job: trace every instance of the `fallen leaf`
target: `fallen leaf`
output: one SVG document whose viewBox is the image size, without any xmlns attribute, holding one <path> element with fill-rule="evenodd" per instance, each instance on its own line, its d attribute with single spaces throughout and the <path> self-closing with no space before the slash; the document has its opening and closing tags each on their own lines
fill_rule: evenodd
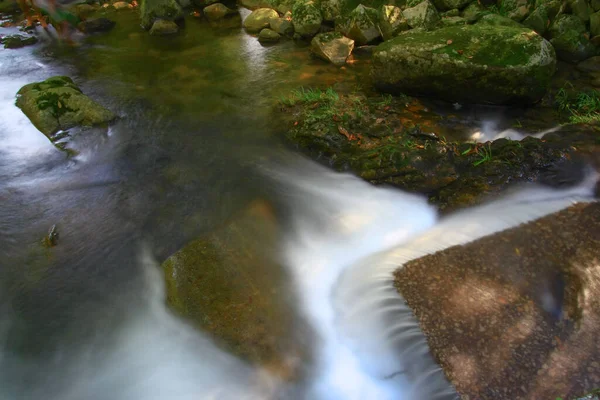
<svg viewBox="0 0 600 400">
<path fill-rule="evenodd" d="M 297 120 L 295 123 L 294 121 L 294 126 L 297 126 L 299 122 Z"/>
<path fill-rule="evenodd" d="M 465 51 L 461 50 L 456 51 L 461 55 L 464 53 L 464 52 Z"/>
<path fill-rule="evenodd" d="M 453 41 L 451 40 L 447 40 L 446 44 L 449 45 L 453 43 Z"/>
<path fill-rule="evenodd" d="M 375 124 L 381 124 L 386 120 L 383 118 L 377 118 L 375 122 L 377 123 Z"/>
<path fill-rule="evenodd" d="M 472 56 L 467 56 L 468 59 L 472 59 L 474 57 Z"/>
</svg>

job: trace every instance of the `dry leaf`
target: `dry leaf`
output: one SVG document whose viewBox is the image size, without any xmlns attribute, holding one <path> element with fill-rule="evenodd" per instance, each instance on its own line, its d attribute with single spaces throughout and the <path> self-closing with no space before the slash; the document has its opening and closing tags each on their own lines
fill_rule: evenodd
<svg viewBox="0 0 600 400">
<path fill-rule="evenodd" d="M 454 42 L 451 40 L 447 40 L 446 44 L 447 42 L 447 46 L 448 45 L 452 44 Z"/>
<path fill-rule="evenodd" d="M 457 50 L 458 54 L 462 55 L 464 52 L 463 50 Z"/>
</svg>

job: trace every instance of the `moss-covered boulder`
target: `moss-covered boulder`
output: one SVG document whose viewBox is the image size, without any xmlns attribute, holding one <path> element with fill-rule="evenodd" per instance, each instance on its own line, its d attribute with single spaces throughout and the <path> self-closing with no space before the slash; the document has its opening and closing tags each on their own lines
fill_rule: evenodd
<svg viewBox="0 0 600 400">
<path fill-rule="evenodd" d="M 528 27 L 532 29 L 541 35 L 544 35 L 547 30 L 549 26 L 549 17 L 547 8 L 543 4 L 534 10 L 523 22 L 523 25 Z"/>
<path fill-rule="evenodd" d="M 303 37 L 311 37 L 319 32 L 323 19 L 320 10 L 314 2 L 303 0 L 295 2 L 292 11 L 292 19 L 295 32 Z"/>
<path fill-rule="evenodd" d="M 584 0 L 569 0 L 568 3 L 571 14 L 576 16 L 584 22 L 589 21 L 590 15 L 593 11 L 588 1 Z"/>
<path fill-rule="evenodd" d="M 483 15 L 476 21 L 480 25 L 484 24 L 494 26 L 504 26 L 511 27 L 522 28 L 522 25 L 512 19 L 497 14 L 490 13 Z"/>
<path fill-rule="evenodd" d="M 155 20 L 160 19 L 170 21 L 175 21 L 183 18 L 183 11 L 177 0 L 142 0 L 140 9 L 141 17 L 141 24 L 143 28 L 149 30 L 153 25 Z"/>
<path fill-rule="evenodd" d="M 441 11 L 445 11 L 455 9 L 462 9 L 468 5 L 473 1 L 471 0 L 433 0 L 433 2 L 437 9 Z"/>
<path fill-rule="evenodd" d="M 598 49 L 590 42 L 586 33 L 586 26 L 579 18 L 573 15 L 565 14 L 558 16 L 548 31 L 549 36 L 559 58 L 568 62 L 577 62 L 598 54 Z"/>
<path fill-rule="evenodd" d="M 340 32 L 330 32 L 328 33 L 322 33 L 315 36 L 311 42 L 311 52 L 318 57 L 335 65 L 340 66 L 345 64 L 347 59 L 350 55 L 354 47 L 354 40 L 344 37 Z"/>
<path fill-rule="evenodd" d="M 259 33 L 262 29 L 270 27 L 270 20 L 279 17 L 278 13 L 274 10 L 269 8 L 260 8 L 253 11 L 246 18 L 243 23 L 244 28 L 250 33 Z"/>
<path fill-rule="evenodd" d="M 294 28 L 292 23 L 290 19 L 284 18 L 273 18 L 269 20 L 270 29 L 280 34 L 278 35 L 291 37 L 294 32 Z"/>
<path fill-rule="evenodd" d="M 433 29 L 439 25 L 440 21 L 440 17 L 434 5 L 428 0 L 424 0 L 416 6 L 404 10 L 402 14 L 411 28 L 423 28 L 427 30 Z"/>
<path fill-rule="evenodd" d="M 55 135 L 60 130 L 65 130 L 79 126 L 92 126 L 107 123 L 115 118 L 114 114 L 85 95 L 81 91 L 69 77 L 63 76 L 56 76 L 41 82 L 32 83 L 24 86 L 18 91 L 16 105 L 20 108 L 36 127 L 53 141 L 59 140 L 61 135 Z"/>
<path fill-rule="evenodd" d="M 321 0 L 320 5 L 321 14 L 324 21 L 332 22 L 336 20 L 337 18 L 341 16 L 342 12 L 343 0 Z"/>
<path fill-rule="evenodd" d="M 386 92 L 404 92 L 431 96 L 451 101 L 496 104 L 521 103 L 534 103 L 542 98 L 555 71 L 556 59 L 554 49 L 546 40 L 529 29 L 475 24 L 467 26 L 448 27 L 431 32 L 408 32 L 378 46 L 373 55 L 373 67 L 372 74 L 377 87 Z"/>
<path fill-rule="evenodd" d="M 409 29 L 408 23 L 404 17 L 400 8 L 392 5 L 384 5 L 379 10 L 379 26 L 383 40 L 388 40 L 396 36 L 401 32 Z"/>
<path fill-rule="evenodd" d="M 0 44 L 3 44 L 5 49 L 13 49 L 20 48 L 31 45 L 36 44 L 39 40 L 34 36 L 29 36 L 18 34 L 13 35 L 9 35 L 5 37 L 0 37 Z"/>
<path fill-rule="evenodd" d="M 261 30 L 258 36 L 258 41 L 261 43 L 266 44 L 271 43 L 275 43 L 279 41 L 281 37 L 278 33 L 268 28 L 264 28 L 266 29 Z"/>
<path fill-rule="evenodd" d="M 596 12 L 592 14 L 591 13 L 589 22 L 590 24 L 590 32 L 593 37 L 596 36 L 600 35 L 600 12 Z"/>
<path fill-rule="evenodd" d="M 346 17 L 339 18 L 336 22 L 336 31 L 340 32 L 346 36 L 352 39 L 359 45 L 366 45 L 378 39 L 381 35 L 378 25 L 378 20 L 379 18 L 377 10 L 369 7 L 366 7 L 361 4 L 351 11 L 349 15 Z"/>
<path fill-rule="evenodd" d="M 500 4 L 500 10 L 504 13 L 510 18 L 514 20 L 519 22 L 524 20 L 530 13 L 533 9 L 534 3 L 532 0 L 501 0 L 499 4 Z"/>
<path fill-rule="evenodd" d="M 232 15 L 238 13 L 238 11 L 229 8 L 221 3 L 214 3 L 204 8 L 203 12 L 209 21 L 217 21 L 224 18 L 229 15 Z"/>
<path fill-rule="evenodd" d="M 160 36 L 171 35 L 176 33 L 180 30 L 178 26 L 175 22 L 167 20 L 158 19 L 154 21 L 149 32 L 150 35 L 156 36 Z"/>
<path fill-rule="evenodd" d="M 481 4 L 477 2 L 473 2 L 464 9 L 461 14 L 467 21 L 473 23 L 475 22 L 484 15 L 488 14 L 489 12 L 485 10 L 485 9 Z"/>
</svg>

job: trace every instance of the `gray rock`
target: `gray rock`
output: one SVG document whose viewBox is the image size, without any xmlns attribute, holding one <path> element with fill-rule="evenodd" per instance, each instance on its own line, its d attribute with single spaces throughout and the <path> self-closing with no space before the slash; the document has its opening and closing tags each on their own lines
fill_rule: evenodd
<svg viewBox="0 0 600 400">
<path fill-rule="evenodd" d="M 400 8 L 395 6 L 385 5 L 379 9 L 379 27 L 384 40 L 388 40 L 397 35 L 401 32 L 409 29 L 408 23 L 404 17 Z"/>
<path fill-rule="evenodd" d="M 545 6 L 541 5 L 534 10 L 523 22 L 523 25 L 529 27 L 541 35 L 544 35 L 548 28 L 548 24 L 549 18 L 547 10 Z"/>
<path fill-rule="evenodd" d="M 435 7 L 429 0 L 425 0 L 415 7 L 405 9 L 403 12 L 403 16 L 407 21 L 409 26 L 413 28 L 423 28 L 427 30 L 434 29 L 440 22 L 440 17 Z"/>
<path fill-rule="evenodd" d="M 337 66 L 340 66 L 345 64 L 354 47 L 354 40 L 343 36 L 340 32 L 330 32 L 328 33 L 322 33 L 315 36 L 311 42 L 311 52 L 323 60 L 328 61 Z"/>
<path fill-rule="evenodd" d="M 347 17 L 339 19 L 336 24 L 336 31 L 340 32 L 344 35 L 356 41 L 356 45 L 364 45 L 370 43 L 379 38 L 381 34 L 377 23 L 379 18 L 378 11 L 372 8 L 366 7 L 361 4 L 354 9 Z"/>
<path fill-rule="evenodd" d="M 261 30 L 270 26 L 269 21 L 274 18 L 278 18 L 279 17 L 278 13 L 274 10 L 269 8 L 260 8 L 255 10 L 244 20 L 243 25 L 246 30 L 251 33 L 257 33 L 261 31 Z"/>
<path fill-rule="evenodd" d="M 554 22 L 551 26 L 548 32 L 552 44 L 556 50 L 558 57 L 562 60 L 569 62 L 576 62 L 584 60 L 598 53 L 597 49 L 589 40 L 586 36 L 586 27 L 581 19 L 573 15 L 565 14 L 561 14 Z"/>
<path fill-rule="evenodd" d="M 268 28 L 265 28 L 260 31 L 258 38 L 259 42 L 264 43 L 274 43 L 279 41 L 281 36 L 276 32 Z"/>
<path fill-rule="evenodd" d="M 276 32 L 280 35 L 285 36 L 292 36 L 294 32 L 294 28 L 292 23 L 290 19 L 284 18 L 273 18 L 269 22 L 271 29 Z"/>
<path fill-rule="evenodd" d="M 224 18 L 229 15 L 238 14 L 237 10 L 230 9 L 221 3 L 214 3 L 204 8 L 203 12 L 209 21 L 216 21 Z"/>
<path fill-rule="evenodd" d="M 157 19 L 153 24 L 149 32 L 152 36 L 161 36 L 174 34 L 179 31 L 179 27 L 175 22 L 167 20 Z"/>
<path fill-rule="evenodd" d="M 299 0 L 294 5 L 292 11 L 292 20 L 295 32 L 303 37 L 311 37 L 318 33 L 321 27 L 321 24 L 323 20 L 320 10 L 315 4 L 314 2 L 305 0 Z"/>
<path fill-rule="evenodd" d="M 342 0 L 321 0 L 320 5 L 321 13 L 324 21 L 332 22 L 336 20 L 341 15 L 342 11 Z"/>
</svg>

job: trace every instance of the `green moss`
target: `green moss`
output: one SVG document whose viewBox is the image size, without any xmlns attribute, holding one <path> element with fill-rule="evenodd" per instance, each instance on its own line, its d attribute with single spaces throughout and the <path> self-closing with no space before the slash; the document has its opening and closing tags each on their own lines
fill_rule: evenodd
<svg viewBox="0 0 600 400">
<path fill-rule="evenodd" d="M 141 17 L 141 25 L 146 29 L 151 29 L 153 22 L 157 19 L 163 19 L 173 21 L 183 18 L 183 12 L 181 7 L 176 0 L 142 0 L 140 9 Z"/>
</svg>

